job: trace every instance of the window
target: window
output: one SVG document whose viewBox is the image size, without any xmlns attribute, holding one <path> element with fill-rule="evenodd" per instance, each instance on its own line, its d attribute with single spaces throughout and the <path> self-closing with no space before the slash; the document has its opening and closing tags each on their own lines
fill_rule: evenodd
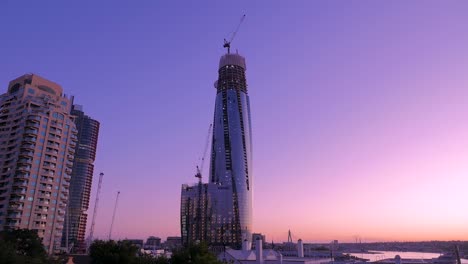
<svg viewBox="0 0 468 264">
<path fill-rule="evenodd" d="M 34 94 L 35 92 L 36 91 L 32 88 L 29 88 L 28 91 L 29 94 Z"/>
<path fill-rule="evenodd" d="M 63 106 L 67 106 L 67 102 L 65 101 L 61 101 L 61 105 Z"/>
<path fill-rule="evenodd" d="M 28 201 L 33 201 L 33 197 L 28 197 Z"/>
</svg>

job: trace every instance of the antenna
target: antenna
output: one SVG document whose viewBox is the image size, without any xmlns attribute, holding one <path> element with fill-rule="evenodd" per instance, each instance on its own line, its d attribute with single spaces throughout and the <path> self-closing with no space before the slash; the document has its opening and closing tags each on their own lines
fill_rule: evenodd
<svg viewBox="0 0 468 264">
<path fill-rule="evenodd" d="M 239 23 L 237 27 L 230 37 L 229 41 L 228 42 L 225 38 L 223 47 L 226 48 L 227 48 L 227 52 L 229 55 L 230 51 L 231 43 L 234 39 L 240 27 L 244 20 L 246 15 L 244 14 L 241 18 Z"/>
<path fill-rule="evenodd" d="M 99 198 L 102 182 L 102 180 L 104 175 L 105 174 L 101 172 L 99 176 L 98 188 L 97 190 L 95 203 L 93 213 L 92 223 L 90 229 L 90 233 L 88 239 L 87 252 L 93 240 L 93 236 L 95 224 L 96 217 L 98 208 Z"/>
<path fill-rule="evenodd" d="M 115 205 L 114 207 L 112 219 L 109 233 L 108 239 L 111 240 L 111 236 L 114 222 L 115 218 L 116 211 L 118 203 L 118 199 L 120 194 L 120 191 L 118 191 L 116 196 Z"/>
</svg>

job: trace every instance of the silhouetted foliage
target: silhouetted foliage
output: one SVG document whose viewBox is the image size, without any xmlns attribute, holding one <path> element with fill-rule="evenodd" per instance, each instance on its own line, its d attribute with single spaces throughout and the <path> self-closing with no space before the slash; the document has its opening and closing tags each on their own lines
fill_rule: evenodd
<svg viewBox="0 0 468 264">
<path fill-rule="evenodd" d="M 146 254 L 139 256 L 138 253 L 138 248 L 130 243 L 125 241 L 107 241 L 97 240 L 93 242 L 90 248 L 90 255 L 93 264 L 170 264 L 169 260 L 164 257 L 159 257 L 157 258 L 150 255 Z"/>
<path fill-rule="evenodd" d="M 22 263 L 37 264 L 55 263 L 54 259 L 50 259 L 36 231 L 24 229 L 19 229 L 17 230 L 9 230 L 0 232 L 0 257 L 1 263 L 10 264 Z"/>
<path fill-rule="evenodd" d="M 170 263 L 173 264 L 184 264 L 188 263 L 199 264 L 222 264 L 222 262 L 218 261 L 215 255 L 208 251 L 208 247 L 204 244 L 196 244 L 198 245 L 193 245 L 187 248 L 181 249 L 173 253 Z"/>
<path fill-rule="evenodd" d="M 122 241 L 117 242 L 112 240 L 108 241 L 97 240 L 93 242 L 90 248 L 90 255 L 93 264 L 130 264 L 137 263 L 137 256 L 138 248 L 130 243 Z"/>
<path fill-rule="evenodd" d="M 146 254 L 144 255 L 143 255 L 138 258 L 136 263 L 139 264 L 170 264 L 170 262 L 167 258 L 163 257 L 154 257 L 151 255 Z"/>
</svg>

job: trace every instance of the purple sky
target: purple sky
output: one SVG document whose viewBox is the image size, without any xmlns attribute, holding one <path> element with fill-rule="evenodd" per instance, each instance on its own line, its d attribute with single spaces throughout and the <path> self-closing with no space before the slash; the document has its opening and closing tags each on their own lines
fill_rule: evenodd
<svg viewBox="0 0 468 264">
<path fill-rule="evenodd" d="M 308 241 L 353 240 L 358 235 L 365 241 L 385 240 L 468 239 L 468 76 L 468 1 L 260 1 L 74 1 L 6 1 L 0 2 L 0 83 L 5 91 L 10 80 L 27 72 L 36 73 L 62 85 L 67 93 L 75 95 L 75 102 L 84 105 L 85 112 L 102 122 L 92 201 L 97 187 L 97 176 L 101 170 L 105 173 L 96 228 L 97 237 L 107 237 L 116 191 L 122 191 L 114 228 L 114 238 L 179 235 L 180 184 L 194 181 L 195 166 L 203 150 L 206 133 L 213 114 L 218 59 L 223 54 L 222 41 L 236 26 L 242 14 L 248 15 L 233 44 L 247 60 L 247 75 L 252 109 L 254 150 L 254 231 L 265 233 L 268 240 L 286 240 L 288 228 L 297 237 Z M 93 201 L 89 212 L 91 218 Z"/>
</svg>

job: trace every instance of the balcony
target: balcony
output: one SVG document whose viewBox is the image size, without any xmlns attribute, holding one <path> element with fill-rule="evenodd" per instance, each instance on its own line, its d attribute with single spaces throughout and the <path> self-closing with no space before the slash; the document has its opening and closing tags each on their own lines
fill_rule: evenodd
<svg viewBox="0 0 468 264">
<path fill-rule="evenodd" d="M 35 144 L 36 140 L 36 138 L 34 137 L 25 137 L 23 140 L 23 142 L 28 143 Z"/>
<path fill-rule="evenodd" d="M 41 177 L 40 181 L 43 182 L 49 183 L 53 183 L 53 179 L 49 177 Z"/>
<path fill-rule="evenodd" d="M 13 187 L 26 187 L 28 186 L 28 182 L 26 181 L 16 181 L 14 182 L 13 183 Z"/>
<path fill-rule="evenodd" d="M 53 149 L 51 148 L 47 148 L 46 151 L 48 153 L 55 154 L 53 155 L 58 155 L 58 150 Z"/>
<path fill-rule="evenodd" d="M 7 222 L 6 221 L 5 226 L 11 228 L 16 228 L 20 227 L 20 223 L 19 222 L 15 222 L 9 221 L 11 222 Z"/>
<path fill-rule="evenodd" d="M 36 129 L 25 129 L 24 132 L 24 134 L 31 135 L 36 135 L 38 134 L 38 130 Z"/>
<path fill-rule="evenodd" d="M 46 200 L 41 200 L 43 201 L 39 201 L 38 204 L 41 205 L 49 205 L 50 203 L 50 202 Z"/>
<path fill-rule="evenodd" d="M 43 166 L 44 168 L 48 168 L 55 169 L 56 167 L 56 165 L 52 163 L 48 162 L 46 163 L 44 163 Z"/>
<path fill-rule="evenodd" d="M 20 219 L 21 217 L 21 213 L 9 213 L 11 214 L 7 214 L 6 218 L 13 219 Z"/>
<path fill-rule="evenodd" d="M 38 122 L 26 122 L 26 123 L 25 127 L 34 129 L 38 129 L 40 126 Z"/>
<path fill-rule="evenodd" d="M 75 150 L 72 148 L 68 148 L 68 152 L 72 155 L 76 154 L 75 153 Z"/>
<path fill-rule="evenodd" d="M 16 178 L 23 179 L 28 179 L 30 175 L 29 173 L 19 172 L 17 172 L 14 177 Z"/>
<path fill-rule="evenodd" d="M 35 144 L 26 142 L 23 142 L 21 146 L 21 149 L 28 150 L 34 150 L 35 148 Z"/>
<path fill-rule="evenodd" d="M 59 143 L 54 142 L 50 142 L 50 140 L 47 144 L 48 147 L 58 149 L 59 147 Z"/>
<path fill-rule="evenodd" d="M 76 148 L 76 143 L 74 141 L 70 141 L 69 144 L 72 148 Z"/>
<path fill-rule="evenodd" d="M 46 161 L 57 162 L 57 158 L 50 156 L 46 156 L 45 159 Z"/>
<path fill-rule="evenodd" d="M 67 155 L 67 159 L 70 161 L 73 161 L 74 160 L 74 156 L 70 155 Z"/>
<path fill-rule="evenodd" d="M 51 197 L 51 194 L 49 193 L 40 193 L 38 196 L 42 198 L 47 198 L 47 199 Z"/>
<path fill-rule="evenodd" d="M 22 156 L 29 157 L 33 157 L 34 153 L 35 152 L 29 151 L 20 151 L 19 155 Z"/>
<path fill-rule="evenodd" d="M 34 223 L 33 228 L 40 229 L 45 229 L 46 227 L 46 225 L 44 224 L 35 224 Z"/>
<path fill-rule="evenodd" d="M 20 196 L 22 197 L 14 197 L 9 200 L 11 204 L 12 203 L 21 203 L 25 201 L 24 196 Z"/>
<path fill-rule="evenodd" d="M 63 177 L 63 179 L 68 181 L 71 180 L 71 175 L 69 174 L 64 174 Z"/>
<path fill-rule="evenodd" d="M 57 222 L 64 222 L 64 217 L 58 217 L 56 218 Z"/>
<path fill-rule="evenodd" d="M 40 122 L 41 118 L 39 116 L 31 115 L 29 116 L 28 117 L 28 121 L 35 122 Z"/>
<path fill-rule="evenodd" d="M 47 220 L 47 216 L 40 215 L 42 216 L 36 216 L 35 219 L 38 220 Z"/>
<path fill-rule="evenodd" d="M 49 191 L 51 191 L 52 190 L 52 186 L 48 185 L 41 185 L 40 188 L 40 190 Z"/>
<path fill-rule="evenodd" d="M 32 163 L 32 159 L 30 159 L 22 158 L 18 160 L 18 164 L 30 164 Z"/>
<path fill-rule="evenodd" d="M 41 173 L 44 175 L 53 176 L 54 175 L 54 171 L 50 170 L 43 170 Z"/>
<path fill-rule="evenodd" d="M 19 195 L 25 195 L 27 193 L 25 189 L 13 189 L 12 194 Z"/>
<path fill-rule="evenodd" d="M 37 208 L 36 207 L 35 212 L 39 213 L 43 213 L 47 214 L 48 210 L 47 208 Z"/>
<path fill-rule="evenodd" d="M 24 207 L 22 206 L 24 205 L 12 204 L 8 206 L 8 210 L 13 211 L 22 211 Z"/>
<path fill-rule="evenodd" d="M 68 200 L 68 196 L 62 195 L 60 195 L 60 199 L 63 201 L 67 201 Z"/>
<path fill-rule="evenodd" d="M 63 210 L 57 210 L 57 213 L 62 216 L 65 215 L 65 211 Z"/>
<path fill-rule="evenodd" d="M 70 137 L 71 140 L 76 142 L 77 140 L 78 142 L 78 137 L 74 134 L 73 133 Z"/>
<path fill-rule="evenodd" d="M 70 183 L 66 181 L 63 181 L 62 184 L 64 187 L 69 187 L 70 185 Z"/>
<path fill-rule="evenodd" d="M 17 171 L 28 172 L 30 171 L 31 167 L 32 166 L 18 166 L 17 169 Z"/>
<path fill-rule="evenodd" d="M 78 130 L 75 128 L 73 126 L 71 130 L 72 134 L 76 134 L 74 135 L 78 134 Z"/>
<path fill-rule="evenodd" d="M 66 164 L 67 167 L 72 168 L 73 166 L 73 162 L 67 161 Z"/>
</svg>

